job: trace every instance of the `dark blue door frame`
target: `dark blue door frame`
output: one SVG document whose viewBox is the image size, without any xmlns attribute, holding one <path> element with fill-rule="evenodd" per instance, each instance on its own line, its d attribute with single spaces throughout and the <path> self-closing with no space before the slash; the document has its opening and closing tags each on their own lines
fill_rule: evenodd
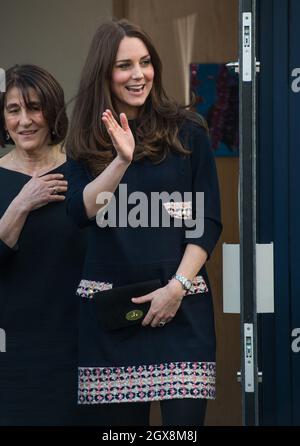
<svg viewBox="0 0 300 446">
<path fill-rule="evenodd" d="M 300 425 L 300 354 L 292 350 L 292 330 L 300 326 L 300 199 L 299 195 L 300 185 L 300 93 L 293 92 L 291 86 L 293 79 L 291 75 L 293 69 L 300 66 L 300 0 L 260 0 L 258 4 L 259 22 L 258 43 L 261 72 L 259 76 L 258 111 L 259 134 L 258 139 L 258 241 L 262 243 L 274 241 L 275 301 L 275 314 L 259 316 L 260 366 L 263 372 L 263 381 L 260 391 L 260 424 L 275 425 Z"/>
<path fill-rule="evenodd" d="M 240 226 L 240 288 L 241 304 L 240 308 L 241 318 L 241 373 L 242 395 L 242 418 L 244 426 L 253 426 L 259 423 L 258 403 L 257 324 L 256 299 L 256 164 L 256 140 L 253 136 L 256 129 L 256 13 L 256 0 L 239 0 L 239 21 L 240 25 L 239 36 L 239 100 L 240 108 L 239 119 L 240 157 L 239 161 L 240 173 L 239 184 L 240 198 L 239 202 Z"/>
<path fill-rule="evenodd" d="M 300 327 L 300 199 L 299 195 L 300 185 L 300 98 L 300 92 L 294 92 L 290 87 L 289 94 L 289 117 L 290 123 L 289 127 L 290 135 L 290 180 L 289 184 L 290 196 L 290 270 L 291 284 L 290 288 L 291 302 L 290 309 L 292 330 Z M 291 74 L 294 68 L 300 68 L 300 31 L 299 27 L 300 21 L 300 4 L 299 0 L 293 0 L 290 15 L 290 81 L 289 83 L 291 87 L 293 80 Z M 292 351 L 292 420 L 294 425 L 300 425 L 300 352 L 296 353 Z"/>
</svg>

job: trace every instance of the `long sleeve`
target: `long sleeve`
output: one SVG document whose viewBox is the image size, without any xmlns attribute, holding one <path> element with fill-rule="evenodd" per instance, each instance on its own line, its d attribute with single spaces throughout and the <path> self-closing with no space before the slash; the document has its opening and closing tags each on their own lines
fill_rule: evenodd
<svg viewBox="0 0 300 446">
<path fill-rule="evenodd" d="M 188 148 L 193 151 L 190 157 L 192 168 L 192 215 L 194 220 L 204 217 L 204 230 L 201 236 L 197 237 L 185 236 L 185 243 L 190 243 L 195 244 L 203 248 L 207 253 L 209 258 L 219 238 L 222 231 L 219 188 L 215 162 L 206 130 L 196 124 L 189 122 L 186 131 L 186 139 Z M 202 192 L 204 195 L 204 216 L 201 208 L 201 203 L 196 200 L 196 192 Z"/>
<path fill-rule="evenodd" d="M 18 249 L 16 248 L 18 247 L 11 248 L 7 245 L 0 239 L 0 265 L 4 263 L 10 258 L 13 256 L 14 256 Z"/>
<path fill-rule="evenodd" d="M 68 182 L 68 190 L 66 200 L 67 209 L 67 213 L 77 225 L 81 228 L 85 227 L 93 223 L 95 219 L 89 219 L 86 213 L 83 198 L 83 191 L 85 187 L 92 179 L 88 173 L 83 163 L 68 158 L 67 162 L 66 175 Z"/>
</svg>

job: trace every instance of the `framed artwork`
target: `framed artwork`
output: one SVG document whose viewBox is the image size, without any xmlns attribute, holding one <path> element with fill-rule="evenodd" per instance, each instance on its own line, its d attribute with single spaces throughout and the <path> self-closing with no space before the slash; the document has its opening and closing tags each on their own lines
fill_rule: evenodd
<svg viewBox="0 0 300 446">
<path fill-rule="evenodd" d="M 211 141 L 215 156 L 222 156 L 231 157 L 238 156 L 239 136 L 238 122 L 239 118 L 238 109 L 239 100 L 238 95 L 239 90 L 238 79 L 238 74 L 224 64 L 204 64 L 192 63 L 190 66 L 190 85 L 191 91 L 194 95 L 196 100 L 195 108 L 198 113 L 205 117 L 207 121 L 210 133 Z"/>
</svg>

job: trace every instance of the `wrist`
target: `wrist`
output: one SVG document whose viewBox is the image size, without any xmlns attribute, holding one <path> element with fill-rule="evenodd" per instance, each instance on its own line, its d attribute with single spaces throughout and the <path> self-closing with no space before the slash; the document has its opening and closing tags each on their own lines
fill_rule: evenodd
<svg viewBox="0 0 300 446">
<path fill-rule="evenodd" d="M 173 278 L 172 278 L 167 285 L 167 287 L 172 295 L 176 298 L 182 299 L 185 295 L 186 294 L 186 290 L 184 290 L 180 282 Z"/>
<path fill-rule="evenodd" d="M 172 278 L 180 283 L 182 287 L 185 292 L 188 292 L 193 290 L 193 281 L 186 277 L 181 274 L 176 273 L 176 274 L 173 275 Z"/>
<path fill-rule="evenodd" d="M 116 164 L 122 166 L 120 167 L 124 167 L 128 168 L 132 161 L 132 159 L 128 160 L 129 159 L 125 159 L 121 157 L 120 156 L 118 153 L 115 159 Z"/>
<path fill-rule="evenodd" d="M 17 196 L 16 196 L 14 200 L 12 201 L 12 205 L 13 205 L 16 211 L 19 215 L 26 215 L 31 211 L 30 207 L 21 197 Z"/>
</svg>

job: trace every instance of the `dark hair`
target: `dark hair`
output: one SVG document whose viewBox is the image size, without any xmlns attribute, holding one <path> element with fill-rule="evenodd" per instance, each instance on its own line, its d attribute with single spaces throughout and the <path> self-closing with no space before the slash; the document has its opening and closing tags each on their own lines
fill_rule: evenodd
<svg viewBox="0 0 300 446">
<path fill-rule="evenodd" d="M 186 155 L 191 152 L 184 148 L 180 142 L 178 136 L 180 123 L 187 117 L 205 127 L 204 121 L 197 115 L 169 99 L 162 85 L 162 64 L 150 38 L 140 27 L 123 19 L 118 21 L 110 21 L 99 26 L 93 38 L 85 64 L 83 69 L 70 124 L 66 145 L 66 149 L 69 156 L 75 159 L 84 161 L 92 173 L 99 174 L 113 159 L 116 155 L 109 136 L 101 119 L 102 113 L 107 109 L 111 109 L 114 115 L 118 120 L 118 111 L 115 107 L 110 88 L 111 77 L 120 43 L 125 36 L 138 38 L 143 41 L 149 52 L 154 70 L 153 87 L 144 105 L 140 109 L 135 137 L 136 141 L 134 160 L 139 160 L 146 157 L 155 163 L 163 162 L 170 149 Z"/>
<path fill-rule="evenodd" d="M 16 87 L 20 90 L 26 107 L 30 109 L 29 89 L 33 88 L 37 94 L 41 103 L 41 110 L 50 130 L 51 146 L 60 143 L 65 139 L 67 131 L 68 123 L 68 119 L 66 114 L 63 89 L 53 76 L 44 69 L 34 65 L 15 65 L 6 71 L 6 93 L 0 93 L 0 144 L 3 148 L 7 144 L 14 144 L 11 139 L 7 140 L 6 137 L 4 113 L 5 102 L 7 93 L 11 88 Z"/>
</svg>

